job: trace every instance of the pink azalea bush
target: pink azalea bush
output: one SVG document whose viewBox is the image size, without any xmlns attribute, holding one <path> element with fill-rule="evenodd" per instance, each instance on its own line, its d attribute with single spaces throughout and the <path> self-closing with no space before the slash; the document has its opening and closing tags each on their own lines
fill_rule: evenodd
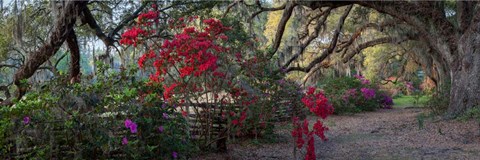
<svg viewBox="0 0 480 160">
<path fill-rule="evenodd" d="M 392 108 L 393 103 L 392 98 L 378 89 L 378 84 L 374 84 L 364 77 L 360 75 L 356 75 L 353 77 L 343 77 L 330 79 L 326 79 L 321 82 L 326 95 L 330 100 L 335 109 L 335 113 L 353 113 L 363 111 L 372 111 L 376 109 L 385 108 Z"/>
</svg>

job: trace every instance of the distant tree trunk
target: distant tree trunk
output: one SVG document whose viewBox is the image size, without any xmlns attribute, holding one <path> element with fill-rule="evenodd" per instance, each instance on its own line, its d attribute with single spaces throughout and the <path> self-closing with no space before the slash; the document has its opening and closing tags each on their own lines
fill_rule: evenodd
<svg viewBox="0 0 480 160">
<path fill-rule="evenodd" d="M 97 69 L 96 64 L 97 59 L 96 55 L 95 51 L 96 52 L 95 42 L 92 43 L 92 49 L 93 47 L 92 52 L 93 64 L 92 75 L 95 76 L 96 74 L 96 67 Z"/>
<path fill-rule="evenodd" d="M 70 79 L 71 83 L 78 83 L 80 80 L 80 51 L 79 49 L 77 37 L 74 31 L 75 30 L 71 30 L 66 40 L 70 51 Z"/>
<path fill-rule="evenodd" d="M 22 81 L 31 77 L 39 67 L 41 65 L 45 62 L 53 55 L 57 52 L 66 39 L 70 32 L 72 31 L 78 15 L 81 11 L 86 5 L 88 1 L 68 1 L 65 6 L 62 10 L 62 12 L 55 23 L 53 30 L 47 43 L 34 52 L 29 54 L 30 55 L 27 62 L 20 68 L 16 72 L 14 78 L 14 84 L 18 87 L 18 91 L 17 98 L 21 98 L 26 92 L 28 88 L 25 84 L 22 84 Z"/>
</svg>

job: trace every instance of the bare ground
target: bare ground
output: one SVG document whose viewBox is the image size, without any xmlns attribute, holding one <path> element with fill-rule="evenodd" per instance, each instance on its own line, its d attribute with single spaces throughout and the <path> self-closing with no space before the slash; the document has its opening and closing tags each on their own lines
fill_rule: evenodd
<svg viewBox="0 0 480 160">
<path fill-rule="evenodd" d="M 411 109 L 395 108 L 397 109 L 381 110 L 374 112 L 369 112 L 346 116 L 332 116 L 327 119 L 325 123 L 330 129 L 327 133 L 328 141 L 324 142 L 320 141 L 316 141 L 316 149 L 317 159 L 419 159 L 480 159 L 480 140 L 479 127 L 478 123 L 474 121 L 460 122 L 456 120 L 437 120 L 433 117 L 427 118 L 418 118 L 425 110 L 418 108 L 409 108 Z M 290 135 L 291 126 L 287 123 L 277 123 L 276 139 L 276 143 L 254 143 L 255 141 L 247 141 L 237 140 L 236 143 L 229 145 L 229 152 L 220 154 L 218 153 L 213 153 L 194 158 L 198 159 L 281 159 L 294 159 L 293 152 L 293 140 Z M 302 159 L 301 153 L 297 153 L 297 158 Z M 309 117 L 312 125 L 314 121 L 313 117 Z"/>
</svg>

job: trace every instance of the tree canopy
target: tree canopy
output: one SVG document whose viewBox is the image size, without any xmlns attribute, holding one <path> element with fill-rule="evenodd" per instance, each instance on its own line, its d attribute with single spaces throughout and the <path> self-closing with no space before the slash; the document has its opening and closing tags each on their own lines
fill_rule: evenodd
<svg viewBox="0 0 480 160">
<path fill-rule="evenodd" d="M 20 98 L 29 90 L 24 80 L 41 75 L 38 80 L 58 76 L 60 71 L 65 72 L 65 62 L 70 61 L 68 73 L 72 82 L 77 81 L 81 71 L 94 74 L 96 61 L 104 61 L 121 68 L 127 68 L 137 60 L 143 50 L 128 48 L 119 45 L 120 36 L 123 30 L 132 26 L 140 13 L 146 11 L 149 5 L 156 4 L 160 12 L 159 23 L 166 24 L 168 19 L 196 15 L 203 17 L 215 17 L 223 20 L 237 30 L 244 30 L 248 35 L 242 37 L 256 39 L 252 46 L 264 51 L 264 54 L 276 68 L 275 74 L 285 72 L 291 75 L 304 76 L 304 80 L 318 77 L 319 71 L 334 67 L 335 73 L 349 74 L 352 68 L 357 71 L 366 66 L 372 66 L 364 72 L 370 77 L 380 74 L 377 80 L 384 80 L 391 76 L 402 76 L 420 68 L 431 79 L 438 84 L 452 84 L 449 112 L 456 114 L 468 108 L 478 105 L 478 67 L 480 59 L 476 52 L 479 20 L 478 3 L 473 1 L 441 1 L 435 2 L 385 1 L 355 1 L 351 2 L 315 1 L 246 1 L 219 2 L 199 1 L 176 1 L 168 2 L 145 1 L 141 2 L 127 1 L 89 1 L 59 2 L 14 0 L 10 2 L 11 6 L 3 9 L 0 27 L 11 32 L 2 32 L 0 43 L 1 48 L 0 53 L 2 73 L 15 76 L 6 76 L 0 80 L 10 93 L 13 84 L 17 87 L 16 98 Z M 174 34 L 165 25 L 156 32 L 158 37 L 170 37 Z M 383 74 L 392 71 L 399 74 Z M 375 71 L 374 66 L 383 68 Z"/>
</svg>

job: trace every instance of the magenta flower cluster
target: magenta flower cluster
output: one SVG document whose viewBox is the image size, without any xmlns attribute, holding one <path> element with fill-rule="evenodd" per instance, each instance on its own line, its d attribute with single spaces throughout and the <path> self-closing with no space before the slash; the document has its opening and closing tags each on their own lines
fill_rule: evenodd
<svg viewBox="0 0 480 160">
<path fill-rule="evenodd" d="M 133 120 L 128 119 L 127 118 L 124 122 L 126 128 L 130 129 L 130 132 L 133 133 L 137 133 L 137 124 L 132 121 Z M 122 145 L 126 145 L 128 144 L 128 140 L 127 137 L 123 137 L 122 140 Z"/>
<path fill-rule="evenodd" d="M 412 82 L 405 82 L 405 85 L 408 90 L 413 92 L 414 91 L 417 89 L 414 87 Z"/>
<path fill-rule="evenodd" d="M 354 77 L 361 81 L 361 84 L 364 85 L 369 85 L 370 83 L 370 81 L 363 76 L 361 75 L 354 75 Z"/>
<path fill-rule="evenodd" d="M 374 89 L 366 88 L 361 88 L 361 91 L 364 97 L 368 100 L 369 100 L 375 97 L 375 91 Z"/>
<path fill-rule="evenodd" d="M 351 97 L 355 97 L 357 93 L 357 89 L 355 88 L 351 88 L 353 89 L 349 89 L 343 94 L 342 99 L 345 101 L 349 101 L 347 100 Z"/>
<path fill-rule="evenodd" d="M 133 120 L 127 119 L 126 119 L 124 123 L 125 123 L 125 127 L 129 129 L 130 129 L 131 133 L 137 133 L 137 124 L 132 121 Z"/>
<path fill-rule="evenodd" d="M 128 139 L 125 137 L 123 137 L 122 140 L 122 145 L 127 145 L 128 143 Z"/>
<path fill-rule="evenodd" d="M 23 123 L 26 125 L 30 123 L 30 117 L 26 116 L 23 118 Z"/>
<path fill-rule="evenodd" d="M 381 101 L 382 106 L 386 109 L 391 109 L 393 104 L 394 104 L 393 101 L 393 100 L 390 96 L 386 95 L 383 95 L 383 99 Z"/>
</svg>

